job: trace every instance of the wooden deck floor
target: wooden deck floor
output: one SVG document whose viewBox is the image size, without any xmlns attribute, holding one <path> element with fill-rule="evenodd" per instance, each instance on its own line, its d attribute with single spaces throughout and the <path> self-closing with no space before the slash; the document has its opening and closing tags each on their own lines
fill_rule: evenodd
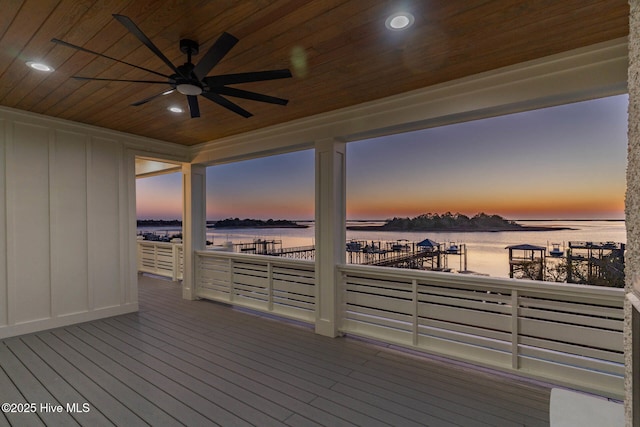
<svg viewBox="0 0 640 427">
<path fill-rule="evenodd" d="M 529 382 L 440 360 L 405 353 L 392 348 L 350 338 L 331 339 L 315 335 L 308 327 L 265 317 L 211 302 L 181 300 L 179 287 L 174 283 L 142 276 L 140 280 L 140 309 L 137 313 L 4 340 L 0 344 L 0 402 L 36 403 L 36 413 L 0 413 L 0 425 L 28 426 L 33 425 L 204 426 L 407 426 L 549 426 L 549 388 Z M 62 412 L 51 412 L 57 405 L 61 405 Z"/>
</svg>

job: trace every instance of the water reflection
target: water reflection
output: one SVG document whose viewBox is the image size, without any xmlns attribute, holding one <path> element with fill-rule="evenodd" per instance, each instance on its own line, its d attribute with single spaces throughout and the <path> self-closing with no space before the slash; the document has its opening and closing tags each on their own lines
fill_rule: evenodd
<svg viewBox="0 0 640 427">
<path fill-rule="evenodd" d="M 446 245 L 453 243 L 466 244 L 467 252 L 467 268 L 472 271 L 497 277 L 509 277 L 508 252 L 506 246 L 525 243 L 548 247 L 553 243 L 557 243 L 567 245 L 569 241 L 585 241 L 626 243 L 626 229 L 623 221 L 518 221 L 524 225 L 530 225 L 572 228 L 568 230 L 540 231 L 484 232 L 394 232 L 346 230 L 347 240 L 378 241 L 393 241 L 406 239 L 412 242 L 418 242 L 427 238 Z M 219 245 L 227 241 L 240 242 L 249 242 L 255 239 L 282 240 L 282 247 L 306 246 L 315 244 L 315 229 L 312 221 L 309 228 L 275 229 L 227 229 L 223 230 L 207 229 L 207 239 Z M 451 267 L 457 268 L 458 261 L 455 256 L 448 260 Z"/>
</svg>

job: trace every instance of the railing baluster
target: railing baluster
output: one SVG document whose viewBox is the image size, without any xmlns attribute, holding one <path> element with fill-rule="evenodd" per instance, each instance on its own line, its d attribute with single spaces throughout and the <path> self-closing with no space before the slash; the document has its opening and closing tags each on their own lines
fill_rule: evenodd
<svg viewBox="0 0 640 427">
<path fill-rule="evenodd" d="M 194 295 L 197 295 L 199 289 L 202 287 L 201 280 L 202 275 L 201 274 L 202 263 L 202 259 L 200 255 L 196 254 L 194 254 L 195 267 L 194 278 L 194 286 L 193 284 L 194 290 Z"/>
<path fill-rule="evenodd" d="M 271 312 L 273 311 L 273 266 L 272 262 L 268 262 L 267 265 L 267 273 L 268 279 L 267 283 L 268 299 L 268 311 Z"/>
<path fill-rule="evenodd" d="M 154 264 L 153 262 L 154 268 L 154 273 L 158 274 L 158 249 L 157 245 L 155 245 L 153 246 L 154 252 Z"/>
<path fill-rule="evenodd" d="M 234 299 L 234 277 L 233 273 L 234 263 L 232 258 L 229 258 L 229 301 L 233 301 Z"/>
<path fill-rule="evenodd" d="M 519 367 L 519 352 L 518 348 L 519 340 L 519 305 L 518 290 L 514 289 L 511 292 L 511 313 L 512 317 L 511 321 L 512 337 L 511 347 L 512 357 L 512 368 L 518 371 Z"/>
<path fill-rule="evenodd" d="M 172 278 L 173 282 L 178 280 L 178 276 L 179 256 L 177 246 L 176 244 L 172 244 L 172 263 L 173 261 L 172 270 Z"/>
<path fill-rule="evenodd" d="M 418 319 L 418 303 L 419 305 L 418 296 L 418 289 L 417 280 L 413 278 L 412 283 L 413 307 L 413 345 L 416 346 L 418 345 L 418 334 L 419 330 Z"/>
</svg>

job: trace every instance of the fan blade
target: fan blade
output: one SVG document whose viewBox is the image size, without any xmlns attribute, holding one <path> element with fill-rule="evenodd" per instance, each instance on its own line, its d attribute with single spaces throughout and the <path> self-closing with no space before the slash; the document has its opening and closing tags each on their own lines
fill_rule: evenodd
<svg viewBox="0 0 640 427">
<path fill-rule="evenodd" d="M 164 91 L 160 93 L 154 95 L 139 101 L 132 103 L 131 106 L 139 106 L 148 102 L 156 98 L 169 93 L 173 92 L 173 90 L 169 90 L 171 91 Z"/>
<path fill-rule="evenodd" d="M 112 16 L 119 22 L 131 33 L 136 37 L 149 49 L 177 74 L 181 75 L 183 78 L 188 79 L 188 76 L 183 76 L 173 64 L 152 42 L 136 25 L 131 19 L 123 15 L 113 14 Z"/>
<path fill-rule="evenodd" d="M 288 69 L 282 69 L 280 70 L 276 70 L 230 74 L 206 77 L 201 80 L 210 86 L 222 86 L 232 84 L 280 79 L 293 77 L 291 73 Z"/>
<path fill-rule="evenodd" d="M 85 52 L 93 54 L 99 56 L 121 63 L 128 65 L 132 67 L 136 68 L 167 78 L 171 77 L 170 76 L 142 67 L 108 56 L 79 46 L 74 45 L 70 43 L 54 38 L 50 40 L 57 44 L 58 44 L 76 49 Z"/>
<path fill-rule="evenodd" d="M 193 95 L 187 95 L 187 98 L 191 116 L 191 118 L 195 118 L 200 117 L 200 112 L 198 103 L 197 96 Z"/>
<path fill-rule="evenodd" d="M 211 70 L 235 45 L 238 41 L 238 39 L 229 33 L 223 32 L 223 33 L 212 46 L 194 68 L 193 72 L 199 80 L 202 80 Z"/>
<path fill-rule="evenodd" d="M 95 78 L 86 77 L 80 76 L 72 76 L 71 78 L 78 80 L 90 80 L 99 81 L 122 82 L 130 82 L 139 83 L 162 84 L 170 84 L 169 82 L 165 81 L 158 81 L 140 80 L 118 79 Z"/>
<path fill-rule="evenodd" d="M 287 105 L 288 100 L 276 97 L 269 96 L 254 92 L 228 87 L 216 87 L 211 89 L 211 91 L 218 94 L 225 95 L 246 99 L 268 103 L 282 105 Z"/>
<path fill-rule="evenodd" d="M 203 93 L 200 95 L 230 110 L 246 118 L 252 117 L 252 114 L 234 103 L 217 94 L 208 92 L 210 93 Z"/>
</svg>

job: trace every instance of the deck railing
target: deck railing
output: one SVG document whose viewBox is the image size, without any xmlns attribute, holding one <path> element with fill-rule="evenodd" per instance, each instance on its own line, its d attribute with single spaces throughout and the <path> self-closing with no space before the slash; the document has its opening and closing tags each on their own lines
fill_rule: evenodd
<svg viewBox="0 0 640 427">
<path fill-rule="evenodd" d="M 184 258 L 183 243 L 178 243 L 158 242 L 154 241 L 138 240 L 137 242 L 138 258 L 138 271 L 157 275 L 170 278 L 175 281 L 182 280 L 184 268 Z"/>
<path fill-rule="evenodd" d="M 619 399 L 624 395 L 623 309 L 624 293 L 622 289 L 465 275 L 404 269 L 347 264 L 338 266 L 342 283 L 339 298 L 339 330 L 344 333 L 365 337 L 555 383 Z M 217 251 L 196 251 L 196 296 L 309 322 L 315 322 L 315 267 L 313 262 L 276 257 Z"/>
<path fill-rule="evenodd" d="M 219 251 L 196 251 L 196 296 L 232 304 L 308 322 L 315 322 L 315 266 L 313 262 L 286 258 Z"/>
<path fill-rule="evenodd" d="M 343 265 L 338 268 L 342 274 L 343 290 L 341 331 L 500 369 L 621 399 L 624 393 L 623 310 L 624 293 L 622 289 L 484 277 L 367 266 Z"/>
</svg>

